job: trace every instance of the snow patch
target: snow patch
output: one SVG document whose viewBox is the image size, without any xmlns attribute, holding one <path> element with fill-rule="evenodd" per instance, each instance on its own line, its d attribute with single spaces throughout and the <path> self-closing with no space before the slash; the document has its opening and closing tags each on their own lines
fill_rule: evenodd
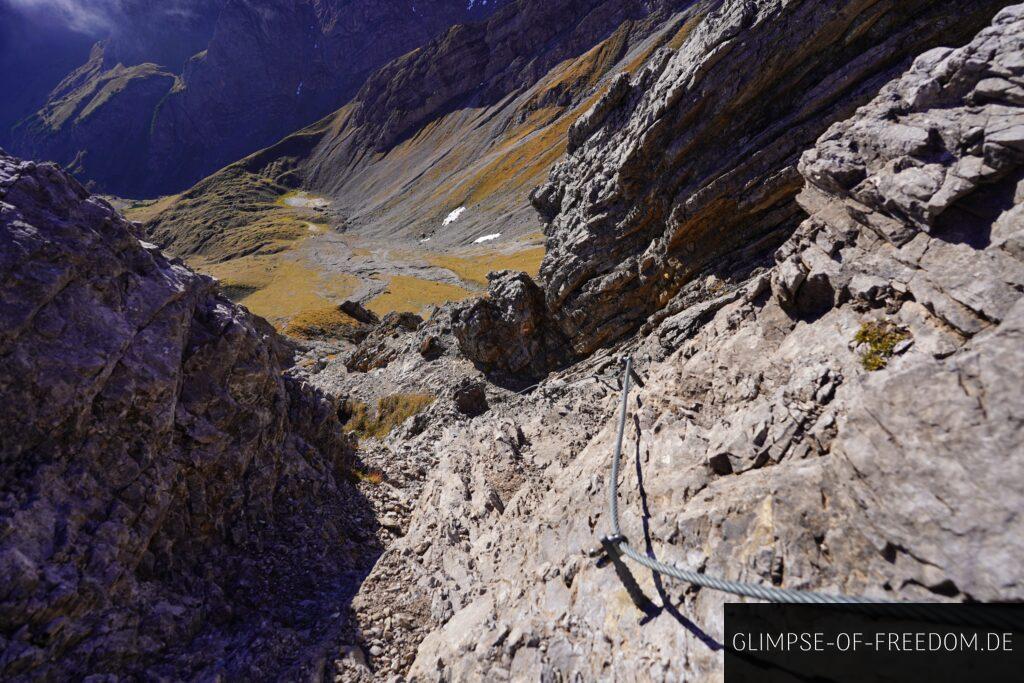
<svg viewBox="0 0 1024 683">
<path fill-rule="evenodd" d="M 454 222 L 459 219 L 466 210 L 466 206 L 462 206 L 449 213 L 443 222 L 443 226 L 446 226 Z"/>
<path fill-rule="evenodd" d="M 493 233 L 495 234 L 490 234 L 482 236 L 474 240 L 473 244 L 481 243 L 494 240 L 500 237 L 502 233 Z"/>
</svg>

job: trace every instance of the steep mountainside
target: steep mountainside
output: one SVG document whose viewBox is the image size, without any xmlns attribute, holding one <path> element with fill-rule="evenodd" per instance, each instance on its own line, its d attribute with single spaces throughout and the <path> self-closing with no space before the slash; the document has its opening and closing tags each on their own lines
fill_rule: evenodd
<svg viewBox="0 0 1024 683">
<path fill-rule="evenodd" d="M 536 275 L 543 252 L 539 221 L 527 198 L 566 149 L 568 127 L 607 87 L 618 72 L 636 70 L 659 46 L 677 46 L 696 21 L 690 0 L 657 3 L 584 0 L 557 3 L 522 0 L 509 4 L 485 23 L 457 27 L 429 44 L 392 62 L 374 74 L 351 102 L 333 115 L 207 178 L 185 193 L 130 212 L 145 222 L 152 240 L 220 279 L 243 301 L 284 329 L 295 316 L 319 315 L 317 310 L 355 298 L 381 314 L 394 309 L 426 314 L 430 306 L 480 293 L 486 286 L 486 271 L 512 268 Z M 322 283 L 309 296 L 289 297 L 286 292 L 299 286 L 293 275 L 301 270 L 304 282 Z"/>
<path fill-rule="evenodd" d="M 456 27 L 427 45 L 384 66 L 367 81 L 352 102 L 328 118 L 210 177 L 183 195 L 149 227 L 160 243 L 180 254 L 215 253 L 252 219 L 235 210 L 240 187 L 263 186 L 269 198 L 297 187 L 329 198 L 335 223 L 362 235 L 430 239 L 445 245 L 463 244 L 486 233 L 528 233 L 538 226 L 526 199 L 530 190 L 542 181 L 566 148 L 566 132 L 577 115 L 604 90 L 614 73 L 637 68 L 656 47 L 681 38 L 692 0 L 629 1 L 581 0 L 554 3 L 535 0 L 516 0 L 484 23 Z"/>
<path fill-rule="evenodd" d="M 23 118 L 31 115 L 47 97 L 51 89 L 70 72 L 87 60 L 92 40 L 88 35 L 72 30 L 61 24 L 41 24 L 34 22 L 12 7 L 7 0 L 0 0 L 0 92 L 4 93 L 0 100 L 0 145 L 8 145 L 12 127 Z"/>
<path fill-rule="evenodd" d="M 244 301 L 293 306 L 330 290 L 339 298 L 360 263 L 379 284 L 386 255 L 429 237 L 448 247 L 477 239 L 487 223 L 466 226 L 476 206 L 453 188 L 496 159 L 528 178 L 566 151 L 532 199 L 545 221 L 546 256 L 537 279 L 515 270 L 489 274 L 487 295 L 447 304 L 425 319 L 409 312 L 377 316 L 353 300 L 289 320 L 287 342 L 53 165 L 19 161 L 0 152 L 0 676 L 17 680 L 105 678 L 428 682 L 429 681 L 719 680 L 723 676 L 723 603 L 739 599 L 622 563 L 604 567 L 585 552 L 610 532 L 609 479 L 620 405 L 627 420 L 619 475 L 621 529 L 638 553 L 715 577 L 784 588 L 923 602 L 1024 602 L 1024 4 L 927 0 L 725 0 L 652 6 L 599 0 L 521 1 L 385 66 L 347 108 L 221 171 L 180 196 L 132 207 L 134 215 L 158 214 L 147 228 L 175 252 L 265 278 L 269 269 L 285 282 L 254 293 L 242 280 L 228 286 Z M 504 121 L 556 107 L 519 138 Z M 634 359 L 635 389 L 622 402 L 622 355 Z M 353 240 L 362 231 L 387 247 L 367 256 Z M 524 187 L 484 194 L 526 204 Z M 431 271 L 467 268 L 447 252 Z"/>
<path fill-rule="evenodd" d="M 281 371 L 291 352 L 269 327 L 219 294 L 212 281 L 165 257 L 108 206 L 55 167 L 19 161 L 0 152 L 0 397 L 0 618 L 0 675 L 6 680 L 73 680 L 96 674 L 166 678 L 267 678 L 316 668 L 323 646 L 343 624 L 329 615 L 343 608 L 375 554 L 372 544 L 352 545 L 372 528 L 366 504 L 346 478 L 353 465 L 352 442 L 341 433 L 336 402 Z"/>
<path fill-rule="evenodd" d="M 802 215 L 794 200 L 802 184 L 795 168 L 800 153 L 834 121 L 850 114 L 907 64 L 907 59 L 937 45 L 961 44 L 990 18 L 1003 2 L 872 2 L 719 2 L 677 51 L 658 53 L 635 78 L 624 77 L 570 129 L 570 152 L 532 199 L 549 221 L 547 252 L 540 276 L 548 323 L 534 327 L 554 337 L 538 341 L 536 349 L 571 347 L 568 353 L 531 359 L 531 368 L 538 373 L 596 349 L 638 329 L 658 311 L 673 311 L 692 303 L 692 286 L 699 276 L 713 274 L 726 280 L 742 278 L 759 250 L 766 256 L 794 229 Z M 937 141 L 933 154 L 944 153 Z"/>
<path fill-rule="evenodd" d="M 37 114 L 17 127 L 12 136 L 12 149 L 22 155 L 57 160 L 103 191 L 125 196 L 149 196 L 179 191 L 222 166 L 317 119 L 344 103 L 375 67 L 418 46 L 454 24 L 484 18 L 502 2 L 472 3 L 456 0 L 370 2 L 366 0 L 211 0 L 196 5 L 198 19 L 184 26 L 163 25 L 160 3 L 134 2 L 119 20 L 142 29 L 113 36 L 83 70 L 56 90 Z"/>
<path fill-rule="evenodd" d="M 616 349 L 634 356 L 642 386 L 630 398 L 620 493 L 624 533 L 640 552 L 718 577 L 776 586 L 916 601 L 1020 601 L 1024 596 L 1018 570 L 1024 554 L 1024 249 L 1024 4 L 1005 10 L 965 48 L 930 50 L 853 117 L 830 128 L 798 163 L 804 219 L 768 268 L 757 268 L 739 283 L 702 278 L 704 296 Z M 423 460 L 434 463 L 399 538 L 385 551 L 353 602 L 375 673 L 353 664 L 341 670 L 349 681 L 403 672 L 409 680 L 715 680 L 721 674 L 724 596 L 627 565 L 638 587 L 631 594 L 617 569 L 599 567 L 583 553 L 610 529 L 607 495 L 621 369 L 612 353 L 602 349 L 519 396 L 488 386 L 488 411 L 467 423 L 439 407 L 384 442 L 390 453 L 378 459 L 397 471 Z M 395 338 L 385 366 L 362 378 L 330 362 L 312 380 L 329 390 L 383 383 L 456 387 L 456 379 L 432 378 L 424 343 L 450 344 L 450 330 L 465 311 L 453 306 L 414 333 Z M 519 279 L 500 276 L 492 296 L 520 312 L 530 308 Z M 531 332 L 526 325 L 506 330 L 506 356 Z"/>
<path fill-rule="evenodd" d="M 114 107 L 122 112 L 134 112 L 148 124 L 155 102 L 147 100 L 137 104 L 127 101 L 136 91 L 119 94 L 133 76 L 142 79 L 152 71 L 178 72 L 187 59 L 209 43 L 223 0 L 191 0 L 157 4 L 149 0 L 121 0 L 89 6 L 72 3 L 27 3 L 14 0 L 0 0 L 0 58 L 5 68 L 0 74 L 0 80 L 5 96 L 0 104 L 0 142 L 9 146 L 16 129 L 19 146 L 30 121 L 56 132 L 62 130 L 70 143 L 78 145 L 73 154 L 66 150 L 61 159 L 70 162 L 81 152 L 115 157 L 122 163 L 131 164 L 141 138 L 129 129 L 120 130 L 117 117 L 108 117 L 102 122 L 89 121 L 81 130 L 69 131 L 70 126 L 84 122 L 72 117 L 99 94 L 96 106 L 114 96 L 125 99 Z M 106 147 L 124 137 L 132 137 L 133 148 Z M 109 81 L 119 81 L 121 86 L 103 89 Z M 149 105 L 149 116 L 141 113 Z M 170 86 L 164 81 L 164 94 Z"/>
</svg>

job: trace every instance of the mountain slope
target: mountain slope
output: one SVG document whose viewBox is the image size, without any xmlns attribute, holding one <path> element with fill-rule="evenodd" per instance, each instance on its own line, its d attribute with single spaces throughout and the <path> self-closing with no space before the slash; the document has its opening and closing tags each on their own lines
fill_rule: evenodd
<svg viewBox="0 0 1024 683">
<path fill-rule="evenodd" d="M 505 7 L 485 23 L 455 28 L 419 50 L 399 58 L 375 73 L 352 101 L 338 112 L 215 174 L 180 195 L 130 213 L 145 223 L 153 240 L 246 295 L 238 299 L 281 325 L 296 312 L 291 304 L 268 306 L 270 290 L 284 292 L 296 264 L 324 282 L 343 272 L 357 277 L 342 294 L 326 283 L 310 306 L 321 307 L 353 297 L 382 313 L 394 309 L 425 313 L 429 305 L 472 295 L 486 286 L 486 271 L 513 268 L 536 273 L 543 253 L 537 218 L 527 198 L 566 149 L 569 125 L 605 90 L 618 72 L 636 69 L 656 48 L 679 41 L 694 23 L 691 2 L 627 3 L 592 0 L 554 3 L 521 0 Z M 296 211 L 288 202 L 316 201 L 319 211 Z M 312 235 L 306 224 L 319 226 Z"/>
<path fill-rule="evenodd" d="M 729 581 L 913 601 L 1020 601 L 1019 565 L 1024 553 L 1020 511 L 1024 495 L 1024 140 L 1023 5 L 1007 9 L 965 47 L 929 50 L 850 118 L 829 128 L 798 162 L 803 220 L 770 261 L 736 282 L 704 277 L 699 297 L 621 342 L 552 374 L 523 395 L 488 386 L 489 411 L 467 423 L 437 411 L 387 441 L 383 461 L 400 471 L 413 453 L 434 463 L 400 539 L 385 551 L 353 603 L 375 653 L 369 665 L 413 680 L 712 680 L 722 677 L 723 603 L 738 598 L 652 574 L 629 562 L 624 569 L 596 565 L 584 552 L 610 531 L 607 495 L 620 395 L 618 354 L 631 354 L 641 383 L 630 396 L 620 484 L 622 527 L 633 549 Z M 361 380 L 331 362 L 313 380 L 324 388 L 404 382 L 425 377 L 436 362 L 419 356 L 422 340 L 432 337 L 447 345 L 446 326 L 459 325 L 460 305 L 391 345 L 406 351 Z M 507 312 L 526 310 L 523 281 L 501 276 L 490 297 Z M 533 320 L 522 318 L 503 340 L 506 357 L 530 340 Z M 939 156 L 921 142 L 932 138 L 947 151 Z M 628 569 L 637 585 L 631 591 L 621 576 Z M 621 296 L 623 314 L 634 304 Z"/>
<path fill-rule="evenodd" d="M 368 506 L 346 478 L 354 464 L 353 443 L 340 429 L 337 402 L 281 371 L 291 358 L 287 346 L 266 324 L 220 295 L 211 280 L 165 258 L 154 246 L 139 240 L 134 226 L 56 167 L 19 161 L 0 152 L 0 279 L 4 304 L 0 316 L 0 393 L 6 407 L 0 415 L 0 554 L 0 674 L 5 680 L 80 679 L 93 675 L 152 678 L 292 678 L 315 669 L 324 644 L 343 625 L 329 616 L 345 603 L 375 554 L 372 543 L 354 547 L 352 538 L 369 528 Z"/>
<path fill-rule="evenodd" d="M 0 0 L 0 92 L 4 93 L 0 100 L 0 146 L 8 146 L 11 129 L 19 120 L 32 114 L 47 97 L 47 93 L 69 73 L 88 59 L 92 38 L 59 24 L 43 26 L 33 22 L 16 10 L 5 0 Z"/>
<path fill-rule="evenodd" d="M 162 47 L 165 42 L 132 35 L 115 37 L 104 43 L 102 66 L 77 87 L 89 91 L 97 89 L 97 79 L 109 80 L 111 71 L 130 69 L 146 63 L 158 63 L 179 78 L 163 85 L 161 97 L 139 97 L 132 91 L 122 91 L 105 101 L 103 125 L 54 125 L 43 112 L 56 106 L 51 99 L 38 114 L 13 131 L 12 149 L 23 155 L 57 160 L 103 191 L 124 196 L 151 196 L 179 191 L 213 171 L 321 117 L 347 100 L 375 67 L 423 43 L 455 23 L 486 17 L 500 2 L 468 4 L 459 0 L 370 2 L 258 0 L 211 1 L 203 5 L 201 28 L 209 27 L 209 33 L 173 25 L 164 28 L 180 47 L 206 39 L 182 64 L 180 53 Z M 160 5 L 135 2 L 130 15 L 120 20 L 149 29 L 159 16 Z M 110 149 L 110 139 L 123 133 L 132 137 L 127 149 Z M 145 120 L 149 126 L 138 135 L 131 129 L 132 120 Z"/>
<path fill-rule="evenodd" d="M 219 220 L 230 213 L 229 203 L 218 198 L 235 185 L 274 182 L 284 190 L 300 188 L 331 199 L 331 212 L 346 229 L 373 236 L 433 237 L 447 244 L 463 243 L 472 232 L 527 232 L 536 225 L 525 198 L 565 150 L 567 129 L 584 105 L 606 88 L 609 75 L 625 68 L 634 68 L 655 46 L 671 39 L 686 17 L 672 12 L 690 6 L 692 1 L 650 3 L 585 0 L 557 3 L 517 0 L 484 23 L 456 27 L 437 39 L 376 71 L 350 103 L 331 116 L 201 182 L 149 225 L 150 230 L 166 247 L 185 255 L 213 249 L 237 226 Z M 448 224 L 444 219 L 463 204 L 467 210 Z"/>
<path fill-rule="evenodd" d="M 756 251 L 767 257 L 803 217 L 794 200 L 801 185 L 795 166 L 801 151 L 838 119 L 853 112 L 906 64 L 909 57 L 936 46 L 962 43 L 988 20 L 1004 2 L 819 2 L 718 3 L 676 53 L 659 55 L 635 80 L 623 82 L 574 125 L 571 150 L 533 200 L 548 220 L 548 250 L 540 275 L 548 316 L 560 346 L 571 345 L 568 357 L 587 354 L 638 329 L 660 311 L 671 312 L 691 303 L 700 278 L 712 274 L 724 280 L 742 278 Z M 536 359 L 534 371 L 566 361 L 562 358 Z"/>
</svg>

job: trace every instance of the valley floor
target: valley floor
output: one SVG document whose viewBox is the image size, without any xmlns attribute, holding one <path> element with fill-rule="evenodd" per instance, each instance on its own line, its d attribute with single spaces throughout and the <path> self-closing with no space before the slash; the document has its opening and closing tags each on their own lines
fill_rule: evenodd
<svg viewBox="0 0 1024 683">
<path fill-rule="evenodd" d="M 522 234 L 492 233 L 464 240 L 468 244 L 433 248 L 429 239 L 363 237 L 358 231 L 339 228 L 340 219 L 332 212 L 330 200 L 301 191 L 278 199 L 273 208 L 275 221 L 300 224 L 305 230 L 292 239 L 227 259 L 199 255 L 186 259 L 191 267 L 218 279 L 227 295 L 287 333 L 292 323 L 331 315 L 331 311 L 346 300 L 357 301 L 381 317 L 392 311 L 429 315 L 432 307 L 482 294 L 486 290 L 488 272 L 509 269 L 536 275 L 544 255 L 543 234 L 538 231 Z M 143 222 L 167 200 L 142 203 L 128 210 L 128 216 Z M 455 223 L 463 212 L 458 212 L 448 223 Z"/>
</svg>

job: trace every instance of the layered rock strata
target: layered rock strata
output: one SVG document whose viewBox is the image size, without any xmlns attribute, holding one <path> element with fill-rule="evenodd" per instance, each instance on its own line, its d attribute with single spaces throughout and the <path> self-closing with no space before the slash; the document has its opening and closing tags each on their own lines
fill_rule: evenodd
<svg viewBox="0 0 1024 683">
<path fill-rule="evenodd" d="M 550 321 L 571 344 L 572 354 L 580 358 L 637 330 L 699 276 L 741 280 L 749 274 L 750 263 L 731 263 L 729 254 L 760 245 L 762 255 L 769 255 L 798 225 L 803 215 L 794 199 L 803 184 L 796 168 L 799 155 L 834 122 L 848 116 L 904 68 L 909 59 L 935 46 L 963 44 L 992 17 L 1004 2 L 866 1 L 753 3 L 729 0 L 708 5 L 679 49 L 657 51 L 636 76 L 621 75 L 603 96 L 569 130 L 570 152 L 532 199 L 547 220 L 547 253 L 539 275 Z"/>
<path fill-rule="evenodd" d="M 965 48 L 928 51 L 851 118 L 829 129 L 799 163 L 805 219 L 775 255 L 776 262 L 712 300 L 677 311 L 620 349 L 633 355 L 643 384 L 630 398 L 621 487 L 623 529 L 633 544 L 656 558 L 729 579 L 793 588 L 922 601 L 1015 601 L 1024 597 L 1017 570 L 1024 555 L 1020 512 L 1024 498 L 1024 251 L 1024 150 L 1021 145 L 1024 5 L 1006 9 Z M 406 670 L 407 680 L 685 680 L 721 676 L 724 595 L 629 567 L 641 595 L 629 591 L 616 570 L 596 567 L 584 554 L 608 528 L 607 488 L 617 400 L 613 359 L 602 353 L 551 376 L 529 395 L 497 402 L 470 423 L 428 427 L 414 441 L 437 459 L 403 537 L 387 550 L 354 602 L 367 631 L 396 634 L 405 649 L 380 648 L 387 670 Z M 408 586 L 386 604 L 376 597 L 382 585 Z"/>
</svg>

